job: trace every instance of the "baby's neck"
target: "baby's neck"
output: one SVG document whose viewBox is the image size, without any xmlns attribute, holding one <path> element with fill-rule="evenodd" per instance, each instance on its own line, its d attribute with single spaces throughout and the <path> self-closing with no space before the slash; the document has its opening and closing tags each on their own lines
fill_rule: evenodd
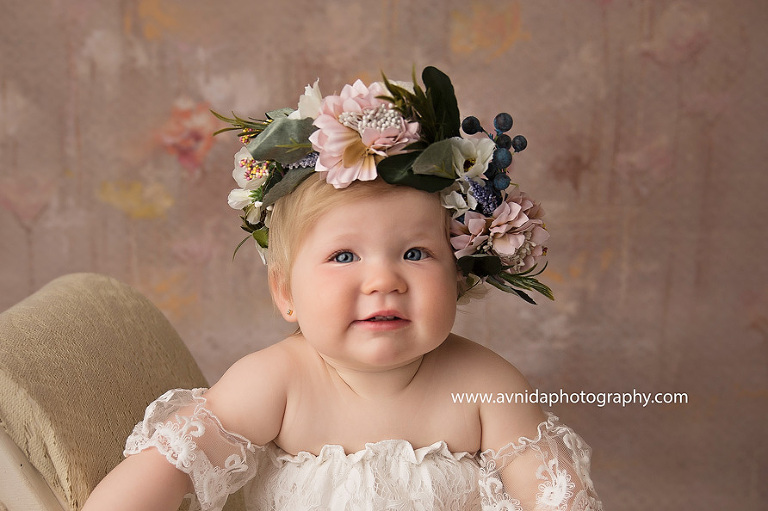
<svg viewBox="0 0 768 511">
<path fill-rule="evenodd" d="M 399 367 L 377 371 L 363 370 L 348 367 L 322 357 L 332 377 L 338 378 L 339 383 L 346 387 L 359 397 L 377 399 L 396 396 L 407 390 L 421 367 L 424 356 Z"/>
</svg>

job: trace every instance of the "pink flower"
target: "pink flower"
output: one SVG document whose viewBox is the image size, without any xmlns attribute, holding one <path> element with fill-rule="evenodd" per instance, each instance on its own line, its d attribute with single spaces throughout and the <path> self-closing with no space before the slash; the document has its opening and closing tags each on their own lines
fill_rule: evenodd
<svg viewBox="0 0 768 511">
<path fill-rule="evenodd" d="M 454 254 L 457 259 L 467 255 L 475 254 L 489 238 L 489 234 L 488 227 L 490 222 L 490 218 L 486 217 L 480 213 L 472 211 L 465 212 L 463 223 L 453 219 L 451 225 L 451 236 L 450 241 L 455 251 Z"/>
<path fill-rule="evenodd" d="M 504 202 L 494 210 L 491 216 L 486 216 L 479 212 L 469 211 L 465 213 L 463 221 L 453 220 L 451 226 L 451 237 L 450 241 L 457 259 L 464 256 L 482 253 L 499 256 L 503 264 L 510 267 L 509 273 L 520 273 L 534 266 L 538 260 L 546 254 L 546 248 L 542 245 L 549 239 L 549 234 L 543 227 L 543 211 L 540 206 L 515 187 L 510 193 L 506 194 Z"/>
<path fill-rule="evenodd" d="M 319 115 L 314 122 L 318 129 L 309 138 L 319 156 L 314 170 L 327 173 L 326 180 L 337 188 L 345 188 L 355 180 L 368 181 L 376 178 L 376 163 L 387 156 L 403 153 L 406 146 L 418 140 L 419 125 L 415 122 L 407 122 L 400 113 L 393 109 L 390 103 L 376 97 L 388 94 L 382 83 L 374 83 L 368 88 L 359 80 L 352 85 L 345 85 L 340 95 L 323 97 Z"/>
<path fill-rule="evenodd" d="M 549 233 L 544 229 L 542 217 L 544 213 L 540 205 L 532 200 L 524 193 L 515 187 L 511 192 L 507 194 L 503 203 L 493 212 L 489 230 L 490 234 L 489 244 L 494 252 L 500 256 L 503 263 L 512 267 L 509 271 L 513 273 L 517 273 L 528 270 L 536 264 L 537 260 L 546 255 L 546 249 L 543 245 L 549 238 Z"/>
</svg>

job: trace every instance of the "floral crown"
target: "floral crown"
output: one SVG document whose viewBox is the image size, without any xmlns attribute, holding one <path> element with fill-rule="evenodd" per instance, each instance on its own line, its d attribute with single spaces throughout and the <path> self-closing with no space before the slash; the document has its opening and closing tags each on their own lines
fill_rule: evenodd
<svg viewBox="0 0 768 511">
<path fill-rule="evenodd" d="M 327 182 L 337 188 L 345 188 L 355 180 L 369 181 L 380 177 L 390 184 L 405 185 L 429 192 L 439 192 L 442 203 L 452 214 L 450 241 L 463 277 L 461 294 L 484 283 L 517 295 L 530 303 L 535 303 L 526 291 L 534 291 L 553 299 L 551 289 L 535 279 L 547 265 L 535 272 L 539 260 L 546 255 L 545 243 L 549 237 L 542 220 L 543 209 L 510 181 L 509 173 L 513 154 L 526 149 L 527 141 L 522 135 L 508 136 L 513 120 L 508 113 L 500 113 L 494 118 L 494 133 L 486 132 L 476 117 L 467 117 L 461 122 L 453 87 L 448 76 L 432 66 L 422 72 L 423 90 L 413 78 L 413 84 L 384 80 L 367 86 L 359 80 L 344 87 L 339 95 L 321 96 L 317 81 L 300 96 L 297 109 L 285 108 L 267 112 L 265 120 L 232 118 L 212 113 L 232 126 L 215 132 L 237 131 L 244 148 L 236 153 L 233 176 L 239 187 L 230 193 L 228 200 L 230 207 L 244 211 L 242 228 L 250 234 L 235 251 L 252 236 L 261 255 L 265 259 L 272 206 L 278 199 L 292 192 L 306 177 L 315 172 L 323 173 Z"/>
</svg>

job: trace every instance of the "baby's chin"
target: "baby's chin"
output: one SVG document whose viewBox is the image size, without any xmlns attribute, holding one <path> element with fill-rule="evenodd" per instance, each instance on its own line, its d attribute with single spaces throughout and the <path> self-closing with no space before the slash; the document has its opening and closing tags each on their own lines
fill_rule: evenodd
<svg viewBox="0 0 768 511">
<path fill-rule="evenodd" d="M 365 340 L 365 346 L 360 346 L 356 354 L 354 362 L 358 369 L 373 372 L 393 370 L 401 368 L 420 361 L 423 356 L 437 347 L 441 343 L 417 348 L 404 342 L 383 336 Z"/>
</svg>

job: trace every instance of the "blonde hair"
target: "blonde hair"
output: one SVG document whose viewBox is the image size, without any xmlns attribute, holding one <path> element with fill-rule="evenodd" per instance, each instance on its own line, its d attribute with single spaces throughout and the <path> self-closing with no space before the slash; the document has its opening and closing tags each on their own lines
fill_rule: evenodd
<svg viewBox="0 0 768 511">
<path fill-rule="evenodd" d="M 273 286 L 286 290 L 290 289 L 290 275 L 294 258 L 299 249 L 307 231 L 312 228 L 319 218 L 328 211 L 341 204 L 397 192 L 400 186 L 389 184 L 379 178 L 372 181 L 355 181 L 346 188 L 338 189 L 327 183 L 321 174 L 316 173 L 309 176 L 291 193 L 281 198 L 274 204 L 269 229 L 269 245 L 267 259 L 268 277 Z M 446 239 L 449 239 L 450 217 L 446 209 Z"/>
</svg>

